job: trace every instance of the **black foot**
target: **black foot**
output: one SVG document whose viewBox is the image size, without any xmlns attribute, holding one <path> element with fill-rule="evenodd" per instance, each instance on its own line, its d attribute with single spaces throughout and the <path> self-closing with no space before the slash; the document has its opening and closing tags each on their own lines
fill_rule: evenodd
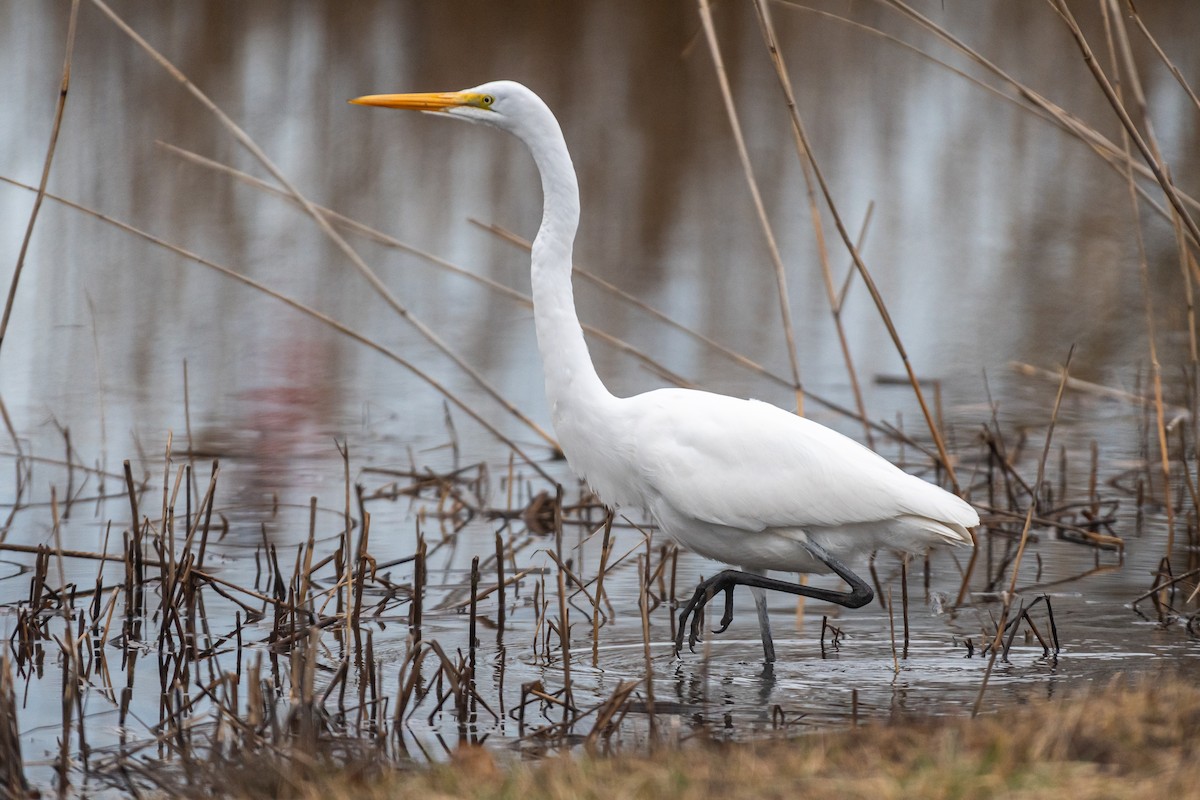
<svg viewBox="0 0 1200 800">
<path fill-rule="evenodd" d="M 712 632 L 718 634 L 724 632 L 733 620 L 733 588 L 740 582 L 738 578 L 746 574 L 735 570 L 726 570 L 708 579 L 701 581 L 691 599 L 680 614 L 676 640 L 676 654 L 682 650 L 684 630 L 688 630 L 688 648 L 694 653 L 694 645 L 702 639 L 700 628 L 703 607 L 719 592 L 724 591 L 726 595 L 724 612 L 718 629 Z M 691 615 L 691 624 L 687 623 Z"/>
<path fill-rule="evenodd" d="M 830 602 L 850 608 L 859 608 L 871 602 L 875 593 L 864 581 L 823 550 L 810 542 L 806 545 L 813 554 L 850 585 L 851 591 L 843 592 L 816 588 L 769 578 L 762 575 L 734 570 L 725 570 L 710 578 L 701 581 L 691 599 L 680 614 L 676 638 L 676 654 L 682 650 L 684 631 L 688 630 L 688 646 L 693 653 L 696 642 L 701 640 L 701 613 L 706 604 L 719 592 L 726 592 L 724 613 L 716 633 L 720 633 L 727 629 L 733 618 L 733 589 L 737 584 L 785 592 Z M 772 661 L 773 651 L 767 650 L 767 658 Z"/>
</svg>

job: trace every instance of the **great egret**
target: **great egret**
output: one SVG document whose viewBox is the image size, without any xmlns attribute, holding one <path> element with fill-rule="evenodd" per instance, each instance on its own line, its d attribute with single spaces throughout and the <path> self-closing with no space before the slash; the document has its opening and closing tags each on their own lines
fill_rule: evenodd
<svg viewBox="0 0 1200 800">
<path fill-rule="evenodd" d="M 690 647 L 699 639 L 700 611 L 719 591 L 727 593 L 720 633 L 731 623 L 733 587 L 746 584 L 755 593 L 766 661 L 775 660 L 763 589 L 779 590 L 857 608 L 871 601 L 874 591 L 841 560 L 881 548 L 920 553 L 932 544 L 972 545 L 968 529 L 978 524 L 978 513 L 962 499 L 901 470 L 859 443 L 819 424 L 766 403 L 693 390 L 666 388 L 622 399 L 610 394 L 596 373 L 575 311 L 571 281 L 573 244 L 580 216 L 577 177 L 559 124 L 547 105 L 531 90 L 513 81 L 496 81 L 459 92 L 373 95 L 350 100 L 355 104 L 431 112 L 507 130 L 528 146 L 541 176 L 544 204 L 542 223 L 533 244 L 531 269 L 535 325 L 554 430 L 571 468 L 610 506 L 642 507 L 676 543 L 703 556 L 742 568 L 725 570 L 701 582 L 680 616 L 675 650 L 681 650 L 685 627 Z M 812 573 L 834 572 L 851 586 L 847 593 L 768 578 L 766 570 Z"/>
</svg>

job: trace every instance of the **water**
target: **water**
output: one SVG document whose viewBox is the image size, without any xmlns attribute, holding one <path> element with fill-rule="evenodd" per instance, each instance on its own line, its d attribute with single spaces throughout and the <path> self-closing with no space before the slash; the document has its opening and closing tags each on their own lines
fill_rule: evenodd
<svg viewBox="0 0 1200 800">
<path fill-rule="evenodd" d="M 734 147 L 696 10 L 689 2 L 505 6 L 468 2 L 305 6 L 216 2 L 130 11 L 129 22 L 242 127 L 307 197 L 469 271 L 528 293 L 527 253 L 470 223 L 479 219 L 532 237 L 541 211 L 535 170 L 518 144 L 493 131 L 344 104 L 361 93 L 459 88 L 505 76 L 535 87 L 559 116 L 580 175 L 584 216 L 576 263 L 784 378 L 791 375 L 771 265 Z M 318 555 L 331 552 L 342 526 L 343 462 L 334 440 L 348 445 L 352 479 L 372 491 L 390 480 L 374 470 L 488 465 L 488 505 L 508 508 L 509 450 L 402 366 L 267 297 L 106 223 L 48 200 L 38 221 L 0 363 L 0 391 L 25 455 L 63 460 L 67 429 L 76 469 L 36 462 L 5 542 L 51 542 L 50 487 L 78 498 L 61 530 L 64 548 L 87 551 L 114 550 L 129 521 L 120 461 L 151 477 L 144 503 L 160 507 L 166 442 L 172 435 L 176 466 L 191 452 L 201 493 L 213 456 L 222 464 L 216 505 L 224 536 L 209 547 L 211 569 L 238 585 L 255 583 L 254 551 L 266 535 L 289 565 L 308 534 L 308 498 L 318 497 Z M 1013 360 L 1053 369 L 1075 345 L 1072 375 L 1120 390 L 1144 393 L 1149 372 L 1146 314 L 1126 182 L 1073 137 L 900 46 L 806 8 L 778 5 L 773 13 L 809 136 L 847 225 L 856 235 L 872 208 L 863 253 L 918 374 L 940 382 L 940 403 L 969 476 L 979 457 L 973 438 L 993 413 L 1011 441 L 1029 432 L 1021 473 L 1032 480 L 1056 385 L 1012 371 Z M 69 98 L 49 191 L 153 234 L 313 306 L 424 369 L 572 490 L 575 483 L 540 441 L 381 300 L 302 211 L 170 152 L 159 141 L 268 177 L 217 120 L 92 5 L 81 8 Z M 680 660 L 672 657 L 670 612 L 661 605 L 650 614 L 655 699 L 680 736 L 697 723 L 747 737 L 778 725 L 847 724 L 855 692 L 864 718 L 911 712 L 962 713 L 974 704 L 986 662 L 977 655 L 994 604 L 936 616 L 927 609 L 920 577 L 912 577 L 911 658 L 893 660 L 889 618 L 879 606 L 844 613 L 810 602 L 800 626 L 789 598 L 771 600 L 780 662 L 764 676 L 748 596 L 730 630 Z M 1055 661 L 1020 636 L 1009 663 L 995 666 L 985 709 L 1134 670 L 1192 669 L 1197 647 L 1180 625 L 1161 629 L 1126 607 L 1149 587 L 1166 542 L 1164 515 L 1152 505 L 1139 528 L 1132 496 L 1103 482 L 1143 463 L 1148 439 L 1141 408 L 1085 394 L 1067 394 L 1054 438 L 1069 454 L 1068 495 L 1085 497 L 1090 443 L 1099 445 L 1102 493 L 1121 501 L 1114 530 L 1128 542 L 1124 557 L 1039 535 L 1017 585 L 1050 584 L 1064 653 Z M 847 407 L 854 404 L 824 290 L 803 182 L 777 85 L 749 5 L 721 4 L 714 12 L 750 154 L 785 265 L 804 388 Z M 406 307 L 538 425 L 548 426 L 529 309 L 410 253 L 350 236 L 351 243 Z M 992 3 L 965 9 L 933 2 L 916 6 L 999 65 L 1117 142 L 1120 130 L 1060 22 L 1041 6 Z M 0 97 L 0 177 L 38 183 L 62 62 L 67 5 L 0 2 L 0 55 L 12 88 Z M 700 387 L 791 405 L 791 389 L 741 366 L 579 279 L 579 314 Z M 636 531 L 621 529 L 614 554 L 635 551 L 608 584 L 615 611 L 591 667 L 590 603 L 576 600 L 573 681 L 582 706 L 647 673 L 637 606 Z M 853 281 L 842 317 L 870 416 L 924 437 L 911 389 L 875 379 L 904 371 L 862 283 Z M 512 604 L 501 645 L 491 631 L 480 640 L 480 694 L 515 706 L 523 682 L 562 685 L 557 655 L 534 655 L 537 619 L 531 575 Z M 1172 403 L 1179 401 L 1189 338 L 1174 236 L 1169 224 L 1147 209 L 1141 216 L 1158 350 Z M 492 554 L 498 522 L 476 517 L 432 556 L 426 638 L 464 647 L 465 615 L 433 606 L 457 598 L 472 556 Z M 1137 63 L 1162 149 L 1181 185 L 1197 173 L 1197 110 L 1138 38 Z M 59 670 L 21 686 L 20 722 L 27 758 L 44 763 L 57 746 Z M 416 511 L 437 506 L 373 500 L 371 554 L 382 563 L 413 554 Z M 1148 27 L 1193 86 L 1200 70 L 1187 23 L 1197 10 L 1183 1 L 1142 9 Z M 813 7 L 849 15 L 981 77 L 982 71 L 882 5 L 829 3 Z M 612 391 L 624 395 L 664 384 L 658 372 L 594 339 L 593 358 Z M 15 264 L 33 198 L 29 191 L 0 184 L 0 263 Z M 33 556 L 5 552 L 0 560 L 0 633 L 8 640 Z M 372 623 L 390 694 L 406 649 L 402 606 Z M 87 698 L 94 747 L 114 738 L 113 703 L 94 688 Z M 931 591 L 955 595 L 963 557 L 934 555 Z M 681 595 L 714 565 L 683 554 L 677 578 Z M 857 437 L 862 427 L 810 400 L 807 414 Z M 821 658 L 821 615 L 833 613 L 846 638 Z M 594 576 L 600 553 L 595 539 L 570 552 L 581 575 Z M 520 567 L 554 570 L 537 537 L 519 550 Z M 511 715 L 479 729 L 503 746 L 519 738 Z M 67 559 L 66 580 L 94 585 L 96 562 Z M 825 233 L 838 283 L 849 266 L 826 214 Z M 135 698 L 137 720 L 158 721 L 157 692 Z M 445 716 L 412 731 L 430 741 L 456 726 Z M 153 657 L 139 661 L 138 686 L 159 685 Z M 899 592 L 894 558 L 880 556 L 881 581 Z M 1104 40 L 1095 10 L 1079 10 L 1090 38 Z M 208 613 L 227 630 L 234 609 L 214 600 Z M 917 462 L 911 450 L 879 442 L 886 456 Z M 546 483 L 518 461 L 515 470 L 536 490 Z M 410 564 L 391 568 L 396 582 L 411 580 Z M 9 508 L 16 498 L 16 480 L 0 487 Z M 120 582 L 120 565 L 108 566 L 104 583 Z M 517 520 L 502 535 L 523 536 Z"/>
</svg>

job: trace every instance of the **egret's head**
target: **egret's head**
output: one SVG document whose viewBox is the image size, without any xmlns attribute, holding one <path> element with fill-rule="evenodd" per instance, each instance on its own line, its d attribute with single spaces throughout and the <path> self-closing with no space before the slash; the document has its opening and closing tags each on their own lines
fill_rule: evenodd
<svg viewBox="0 0 1200 800">
<path fill-rule="evenodd" d="M 353 104 L 415 110 L 450 116 L 512 130 L 526 113 L 530 102 L 541 105 L 536 95 L 520 84 L 509 81 L 494 81 L 469 89 L 452 92 L 372 95 L 359 97 L 348 101 Z"/>
</svg>

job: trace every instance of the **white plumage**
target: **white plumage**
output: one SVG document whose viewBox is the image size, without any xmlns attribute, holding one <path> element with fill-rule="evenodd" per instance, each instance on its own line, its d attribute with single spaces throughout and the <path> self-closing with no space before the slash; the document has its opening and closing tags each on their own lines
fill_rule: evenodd
<svg viewBox="0 0 1200 800">
<path fill-rule="evenodd" d="M 704 582 L 681 615 L 678 643 L 692 613 L 691 644 L 698 634 L 698 611 L 716 592 L 728 592 L 722 631 L 732 616 L 732 587 L 747 584 L 755 590 L 767 659 L 774 657 L 761 588 L 777 589 L 856 607 L 870 601 L 873 592 L 840 561 L 881 548 L 920 553 L 933 544 L 972 545 L 969 529 L 980 521 L 974 509 L 960 498 L 899 469 L 860 444 L 824 426 L 765 403 L 686 389 L 660 389 L 625 399 L 612 396 L 595 373 L 575 310 L 571 282 L 571 253 L 580 215 L 576 174 L 557 121 L 542 100 L 521 84 L 501 80 L 460 92 L 367 96 L 350 102 L 437 112 L 509 130 L 530 148 L 542 178 L 545 214 L 533 247 L 531 267 L 535 322 L 554 428 L 569 463 L 607 505 L 644 508 L 664 532 L 685 548 L 749 572 L 726 571 Z M 765 570 L 837 573 L 851 584 L 852 592 L 836 592 L 764 578 Z"/>
</svg>

